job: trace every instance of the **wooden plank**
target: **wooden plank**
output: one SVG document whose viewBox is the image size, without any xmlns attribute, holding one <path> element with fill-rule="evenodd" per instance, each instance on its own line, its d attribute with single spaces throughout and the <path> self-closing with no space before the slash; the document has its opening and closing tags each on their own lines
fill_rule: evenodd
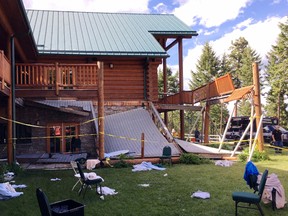
<svg viewBox="0 0 288 216">
<path fill-rule="evenodd" d="M 167 104 L 158 104 L 158 107 L 156 108 L 163 110 L 184 110 L 197 111 L 201 111 L 202 107 L 200 106 L 195 106 L 183 105 L 175 104 L 177 105 Z"/>
<path fill-rule="evenodd" d="M 31 98 L 54 98 L 58 96 L 55 94 L 55 90 L 50 90 L 42 89 L 44 90 L 38 89 L 34 89 L 32 92 L 31 89 L 16 89 L 16 97 Z M 66 90 L 59 90 L 59 97 L 78 98 L 96 98 L 97 96 L 97 90 L 93 89 L 77 90 L 73 90 L 70 89 Z"/>
</svg>

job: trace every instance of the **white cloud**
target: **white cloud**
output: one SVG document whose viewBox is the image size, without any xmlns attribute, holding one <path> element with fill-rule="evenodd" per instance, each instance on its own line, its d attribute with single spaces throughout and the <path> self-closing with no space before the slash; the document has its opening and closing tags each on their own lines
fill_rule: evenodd
<svg viewBox="0 0 288 216">
<path fill-rule="evenodd" d="M 272 4 L 279 4 L 281 1 L 282 0 L 273 0 Z M 288 2 L 288 1 L 287 0 L 287 2 Z"/>
<path fill-rule="evenodd" d="M 167 5 L 164 4 L 164 3 L 160 3 L 156 5 L 153 9 L 157 11 L 158 13 L 163 14 L 169 13 Z"/>
<path fill-rule="evenodd" d="M 205 31 L 204 34 L 206 36 L 208 36 L 216 33 L 220 30 L 218 28 L 212 31 Z M 199 34 L 200 34 L 200 33 L 199 32 Z"/>
<path fill-rule="evenodd" d="M 245 28 L 251 24 L 253 20 L 252 18 L 249 18 L 244 21 L 238 24 L 233 28 L 235 29 L 241 29 Z"/>
<path fill-rule="evenodd" d="M 253 0 L 239 0 L 235 1 L 227 0 L 187 0 L 182 2 L 181 6 L 175 9 L 173 13 L 179 18 L 187 24 L 187 25 L 192 26 L 196 24 L 196 22 L 200 21 L 199 25 L 200 24 L 206 27 L 216 27 L 229 20 L 232 20 L 239 16 L 242 12 L 242 10 Z"/>
<path fill-rule="evenodd" d="M 99 12 L 129 12 L 148 13 L 149 11 L 148 6 L 149 0 L 137 0 L 137 4 L 135 4 L 135 0 L 104 0 L 106 1 L 100 0 L 23 0 L 24 5 L 28 9 L 54 10 L 76 11 Z"/>
<path fill-rule="evenodd" d="M 219 57 L 225 52 L 228 53 L 228 49 L 231 45 L 231 42 L 234 41 L 240 37 L 244 37 L 248 41 L 250 46 L 261 56 L 264 62 L 267 52 L 271 50 L 271 46 L 275 43 L 280 32 L 280 30 L 278 26 L 279 22 L 284 23 L 287 17 L 270 17 L 263 21 L 258 22 L 247 26 L 244 30 L 239 29 L 235 29 L 231 32 L 224 35 L 221 38 L 214 41 L 210 41 L 210 45 L 214 48 L 213 49 Z M 188 80 L 191 79 L 191 75 L 190 71 L 194 70 L 195 72 L 197 61 L 202 53 L 203 45 L 198 45 L 192 49 L 189 49 L 187 56 L 184 57 L 184 80 Z M 186 84 L 185 83 L 185 89 L 188 89 Z"/>
</svg>

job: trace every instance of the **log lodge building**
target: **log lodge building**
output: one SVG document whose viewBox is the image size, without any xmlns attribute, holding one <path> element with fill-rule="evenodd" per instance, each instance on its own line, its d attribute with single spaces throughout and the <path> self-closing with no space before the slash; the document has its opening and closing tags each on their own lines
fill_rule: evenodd
<svg viewBox="0 0 288 216">
<path fill-rule="evenodd" d="M 108 13 L 32 10 L 25 10 L 21 0 L 0 0 L 0 149 L 2 157 L 7 157 L 10 162 L 18 154 L 42 152 L 52 153 L 57 152 L 62 153 L 74 151 L 76 147 L 72 145 L 72 139 L 81 138 L 81 150 L 94 154 L 98 154 L 102 159 L 105 152 L 105 116 L 137 108 L 155 109 L 150 118 L 155 120 L 160 112 L 164 112 L 164 120 L 161 131 L 168 140 L 170 136 L 165 125 L 168 117 L 167 111 L 180 109 L 181 129 L 180 137 L 184 139 L 184 109 L 198 110 L 202 108 L 190 106 L 199 101 L 206 90 L 200 89 L 197 93 L 183 90 L 183 41 L 198 34 L 173 15 L 165 14 L 144 14 Z M 178 46 L 179 72 L 179 93 L 171 97 L 159 97 L 157 72 L 159 65 L 163 64 L 164 80 L 164 92 L 167 92 L 166 58 L 169 58 L 168 52 L 173 46 Z"/>
</svg>

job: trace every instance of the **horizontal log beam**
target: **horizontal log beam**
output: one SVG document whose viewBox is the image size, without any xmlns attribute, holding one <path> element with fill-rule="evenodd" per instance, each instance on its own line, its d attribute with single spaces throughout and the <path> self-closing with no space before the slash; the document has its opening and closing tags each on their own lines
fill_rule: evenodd
<svg viewBox="0 0 288 216">
<path fill-rule="evenodd" d="M 202 109 L 202 107 L 200 106 L 183 105 L 179 105 L 163 104 L 158 104 L 157 109 L 160 110 L 184 110 L 197 111 L 201 111 Z"/>
<path fill-rule="evenodd" d="M 57 95 L 56 96 L 55 90 L 46 90 L 32 89 L 34 90 L 28 89 L 19 89 L 17 90 L 16 91 L 16 97 L 27 98 L 73 98 L 83 99 L 86 98 L 93 99 L 97 98 L 97 90 L 93 89 L 93 90 L 84 89 L 78 90 L 80 89 L 74 90 L 75 89 L 71 90 L 72 89 L 66 90 L 59 90 L 59 94 Z"/>
</svg>

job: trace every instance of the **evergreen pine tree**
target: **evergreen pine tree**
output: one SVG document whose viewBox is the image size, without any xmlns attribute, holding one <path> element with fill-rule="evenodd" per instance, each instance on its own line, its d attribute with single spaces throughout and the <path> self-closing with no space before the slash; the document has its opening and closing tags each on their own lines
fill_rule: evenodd
<svg viewBox="0 0 288 216">
<path fill-rule="evenodd" d="M 179 73 L 177 72 L 173 75 L 171 68 L 167 68 L 167 92 L 165 93 L 172 94 L 170 93 L 175 93 L 179 92 Z M 158 72 L 158 85 L 159 93 L 162 94 L 164 93 L 164 87 L 163 76 L 163 72 L 164 71 L 160 70 Z"/>
<path fill-rule="evenodd" d="M 253 73 L 252 66 L 253 62 L 257 62 L 261 65 L 261 60 L 259 55 L 249 45 L 248 41 L 243 37 L 241 37 L 234 42 L 232 40 L 232 44 L 229 49 L 230 51 L 229 58 L 229 62 L 231 69 L 231 73 L 235 88 L 239 88 L 251 85 L 253 84 Z M 250 116 L 251 112 L 251 104 L 249 100 L 243 100 L 238 103 L 238 111 L 237 115 L 241 116 Z M 261 76 L 259 79 L 261 80 Z"/>
<path fill-rule="evenodd" d="M 226 68 L 228 69 L 227 64 L 223 64 L 226 62 L 226 57 L 224 56 L 221 61 L 219 60 L 211 46 L 207 41 L 202 49 L 202 53 L 199 60 L 197 61 L 196 70 L 195 72 L 191 71 L 192 78 L 189 84 L 191 90 L 207 84 L 212 81 L 216 78 L 224 75 Z M 222 113 L 226 116 L 221 119 L 225 119 L 228 114 L 228 110 L 225 104 L 222 108 L 220 104 L 210 106 L 210 119 L 213 126 L 214 127 L 210 127 L 210 133 L 219 134 L 220 132 L 219 128 L 220 124 L 221 114 L 221 109 L 225 110 Z"/>
<path fill-rule="evenodd" d="M 266 101 L 267 103 L 266 107 L 268 115 L 273 116 L 277 115 L 282 126 L 286 127 L 288 126 L 287 119 L 288 118 L 287 105 L 285 102 L 285 95 L 287 98 L 288 76 L 288 17 L 286 23 L 280 23 L 279 27 L 281 31 L 277 39 L 276 45 L 273 45 L 270 51 L 267 56 L 268 60 L 268 63 L 266 67 L 266 78 L 268 85 L 270 88 Z"/>
<path fill-rule="evenodd" d="M 164 71 L 160 70 L 158 72 L 158 84 L 159 94 L 163 96 L 163 94 L 167 95 L 179 92 L 179 75 L 178 70 L 174 75 L 173 73 L 171 69 L 172 68 L 167 68 L 167 92 L 164 92 L 163 72 Z M 172 112 L 168 112 L 168 117 L 169 121 L 167 126 L 168 126 L 169 129 L 174 129 L 177 131 L 179 131 L 180 120 L 179 115 L 179 111 L 170 111 Z"/>
</svg>

